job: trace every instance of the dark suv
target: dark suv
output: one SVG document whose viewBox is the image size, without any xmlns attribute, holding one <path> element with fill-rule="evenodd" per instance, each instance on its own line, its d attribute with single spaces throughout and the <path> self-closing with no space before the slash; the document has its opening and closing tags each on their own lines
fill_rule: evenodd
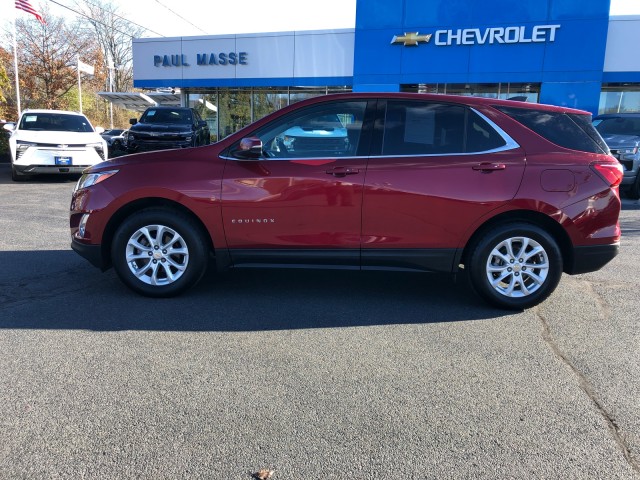
<svg viewBox="0 0 640 480">
<path fill-rule="evenodd" d="M 631 199 L 640 199 L 640 113 L 617 113 L 599 115 L 593 119 L 593 124 L 609 146 L 612 155 L 618 158 L 624 169 L 624 176 L 620 186 Z"/>
<path fill-rule="evenodd" d="M 192 147 L 210 144 L 210 131 L 207 124 L 195 109 L 184 107 L 150 107 L 144 112 L 139 121 L 135 118 L 130 120 L 131 127 L 128 132 L 126 140 L 128 153 L 154 150 Z"/>
<path fill-rule="evenodd" d="M 71 247 L 101 269 L 113 266 L 123 282 L 140 294 L 159 297 L 175 295 L 201 280 L 211 256 L 219 270 L 235 267 L 292 267 L 403 270 L 464 273 L 480 296 L 497 306 L 520 309 L 539 304 L 556 288 L 562 273 L 575 274 L 598 270 L 617 255 L 621 235 L 618 220 L 621 205 L 618 188 L 623 170 L 593 126 L 590 113 L 565 108 L 490 99 L 419 94 L 356 93 L 320 97 L 300 102 L 270 115 L 209 147 L 134 155 L 114 159 L 86 171 L 74 189 L 70 210 Z M 323 123 L 326 118 L 337 119 L 331 129 L 308 127 Z M 178 157 L 183 168 L 174 168 Z M 339 137 L 341 148 L 334 148 Z"/>
</svg>

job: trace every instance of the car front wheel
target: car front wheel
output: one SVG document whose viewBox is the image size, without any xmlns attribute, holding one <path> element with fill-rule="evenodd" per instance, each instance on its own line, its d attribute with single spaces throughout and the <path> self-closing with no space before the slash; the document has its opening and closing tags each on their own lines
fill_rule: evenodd
<svg viewBox="0 0 640 480">
<path fill-rule="evenodd" d="M 125 284 L 135 291 L 143 295 L 153 297 L 168 297 L 176 295 L 193 286 L 202 278 L 207 266 L 207 244 L 199 226 L 190 218 L 179 212 L 167 209 L 148 209 L 137 212 L 126 219 L 117 230 L 114 236 L 112 246 L 112 261 L 117 274 Z"/>
<path fill-rule="evenodd" d="M 471 251 L 469 266 L 472 287 L 483 299 L 496 306 L 509 309 L 522 309 L 532 307 L 544 301 L 555 289 L 560 279 L 563 268 L 562 256 L 557 243 L 547 232 L 534 225 L 523 223 L 501 225 L 488 232 L 476 242 Z"/>
</svg>

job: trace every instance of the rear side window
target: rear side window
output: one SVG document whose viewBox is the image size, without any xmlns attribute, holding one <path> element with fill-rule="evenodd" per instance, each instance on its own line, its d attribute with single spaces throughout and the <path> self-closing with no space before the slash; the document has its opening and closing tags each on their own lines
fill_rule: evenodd
<svg viewBox="0 0 640 480">
<path fill-rule="evenodd" d="M 608 148 L 598 133 L 592 125 L 590 115 L 569 114 L 551 111 L 497 106 L 497 109 L 508 115 L 546 139 L 555 144 L 569 149 L 592 153 L 608 153 Z"/>
<path fill-rule="evenodd" d="M 386 109 L 382 155 L 429 155 L 470 153 L 490 151 L 505 146 L 506 142 L 488 123 L 473 111 L 464 106 L 411 101 L 389 101 Z"/>
</svg>

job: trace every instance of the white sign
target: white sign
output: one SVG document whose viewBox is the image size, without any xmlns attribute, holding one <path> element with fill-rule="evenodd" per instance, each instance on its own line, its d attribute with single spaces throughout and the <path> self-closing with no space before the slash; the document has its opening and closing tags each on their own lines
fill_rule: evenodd
<svg viewBox="0 0 640 480">
<path fill-rule="evenodd" d="M 88 74 L 90 75 L 94 75 L 95 70 L 94 66 L 92 66 L 83 62 L 78 59 L 77 62 L 77 68 L 79 72 L 83 72 Z"/>
<path fill-rule="evenodd" d="M 435 41 L 434 43 L 439 46 L 462 45 L 502 44 L 535 43 L 554 42 L 557 30 L 562 26 L 558 25 L 538 25 L 531 28 L 524 26 L 498 27 L 493 27 L 482 29 L 476 28 L 449 30 L 438 30 L 434 33 Z"/>
</svg>

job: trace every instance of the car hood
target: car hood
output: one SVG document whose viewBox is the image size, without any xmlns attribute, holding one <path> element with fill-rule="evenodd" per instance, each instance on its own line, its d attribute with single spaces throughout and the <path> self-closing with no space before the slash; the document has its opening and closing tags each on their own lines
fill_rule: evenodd
<svg viewBox="0 0 640 480">
<path fill-rule="evenodd" d="M 191 131 L 191 124 L 166 124 L 142 123 L 138 123 L 131 126 L 130 131 L 135 133 L 156 132 L 180 132 Z"/>
<path fill-rule="evenodd" d="M 37 143 L 60 144 L 73 145 L 103 142 L 102 137 L 95 132 L 75 132 L 53 131 L 41 131 L 19 130 L 12 135 L 12 139 Z"/>
<path fill-rule="evenodd" d="M 603 138 L 609 147 L 615 147 L 631 145 L 634 146 L 640 143 L 640 135 L 634 135 L 612 134 L 603 135 Z"/>
</svg>

